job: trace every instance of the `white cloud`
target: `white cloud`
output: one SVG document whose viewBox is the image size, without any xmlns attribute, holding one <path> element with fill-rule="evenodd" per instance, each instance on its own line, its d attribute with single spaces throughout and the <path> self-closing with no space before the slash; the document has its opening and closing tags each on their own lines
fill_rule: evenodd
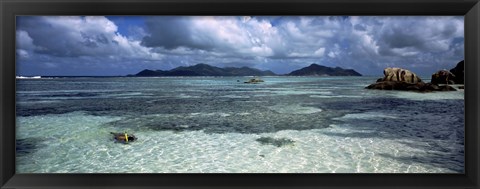
<svg viewBox="0 0 480 189">
<path fill-rule="evenodd" d="M 17 49 L 16 52 L 18 56 L 19 54 L 20 58 L 29 58 L 30 57 L 28 52 L 25 50 L 21 49 Z"/>
<path fill-rule="evenodd" d="M 331 58 L 335 58 L 336 56 L 336 54 L 332 51 L 331 50 L 328 54 L 329 57 Z"/>
<path fill-rule="evenodd" d="M 16 44 L 17 48 L 27 50 L 33 50 L 35 49 L 35 45 L 33 45 L 33 40 L 26 31 L 21 30 L 17 30 L 16 33 Z"/>
<path fill-rule="evenodd" d="M 161 55 L 150 52 L 149 48 L 140 45 L 140 41 L 131 40 L 121 35 L 117 32 L 118 28 L 113 22 L 104 17 L 98 17 L 58 16 L 44 16 L 40 17 L 23 17 L 19 19 L 19 26 L 16 33 L 19 37 L 19 47 L 27 46 L 26 43 L 31 41 L 35 47 L 35 53 L 46 54 L 59 57 L 77 57 L 86 56 L 97 57 L 116 56 L 124 58 L 160 59 Z M 26 36 L 30 36 L 29 40 Z"/>
<path fill-rule="evenodd" d="M 278 34 L 277 29 L 265 20 L 260 20 L 250 17 L 159 17 L 147 19 L 147 30 L 148 36 L 143 39 L 142 44 L 149 47 L 175 51 L 178 51 L 173 49 L 186 48 L 193 52 L 207 52 L 206 56 L 232 57 L 230 58 L 243 57 L 254 58 L 274 56 L 282 45 L 282 37 Z"/>
<path fill-rule="evenodd" d="M 319 57 L 322 57 L 325 53 L 325 48 L 321 47 L 323 48 L 320 48 L 314 52 L 314 56 L 315 55 Z"/>
</svg>

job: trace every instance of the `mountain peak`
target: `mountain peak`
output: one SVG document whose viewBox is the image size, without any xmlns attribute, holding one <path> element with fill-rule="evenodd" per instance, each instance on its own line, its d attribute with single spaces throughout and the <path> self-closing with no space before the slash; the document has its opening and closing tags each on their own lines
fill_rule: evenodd
<svg viewBox="0 0 480 189">
<path fill-rule="evenodd" d="M 204 63 L 199 63 L 197 64 L 189 67 L 215 67 Z"/>
<path fill-rule="evenodd" d="M 316 64 L 311 64 L 310 66 L 302 68 L 298 70 L 293 71 L 286 75 L 295 76 L 362 76 L 359 73 L 351 69 L 345 69 L 338 67 L 333 68 Z"/>
</svg>

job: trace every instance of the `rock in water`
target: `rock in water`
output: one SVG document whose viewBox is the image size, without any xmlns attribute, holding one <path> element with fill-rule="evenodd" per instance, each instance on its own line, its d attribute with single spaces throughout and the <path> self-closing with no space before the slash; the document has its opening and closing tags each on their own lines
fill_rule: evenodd
<svg viewBox="0 0 480 189">
<path fill-rule="evenodd" d="M 115 141 L 117 142 L 124 143 L 132 142 L 137 140 L 137 139 L 133 134 L 123 133 L 117 133 L 111 132 L 111 133 L 113 136 Z M 127 138 L 128 138 L 128 142 L 127 142 Z"/>
<path fill-rule="evenodd" d="M 256 84 L 261 82 L 265 82 L 263 80 L 256 78 L 252 79 L 248 80 L 250 81 L 243 82 L 246 83 L 251 83 Z"/>
<path fill-rule="evenodd" d="M 456 91 L 456 89 L 448 85 L 444 86 L 440 86 L 436 84 L 432 83 L 426 83 L 422 82 L 420 78 L 414 73 L 408 70 L 400 68 L 385 68 L 384 71 L 384 78 L 377 79 L 377 82 L 366 87 L 368 89 L 390 90 L 413 91 L 420 92 L 443 91 Z"/>
<path fill-rule="evenodd" d="M 382 81 L 399 81 L 408 83 L 412 83 L 414 84 L 422 81 L 416 74 L 408 70 L 400 68 L 389 68 L 391 67 L 384 69 L 384 79 L 383 77 Z"/>
<path fill-rule="evenodd" d="M 434 84 L 456 84 L 455 80 L 456 76 L 449 71 L 447 70 L 440 70 L 433 74 L 432 73 L 431 83 Z"/>
<path fill-rule="evenodd" d="M 464 84 L 464 60 L 463 60 L 458 63 L 457 63 L 456 67 L 450 70 L 451 73 L 455 75 L 455 76 L 454 80 L 455 84 Z"/>
</svg>

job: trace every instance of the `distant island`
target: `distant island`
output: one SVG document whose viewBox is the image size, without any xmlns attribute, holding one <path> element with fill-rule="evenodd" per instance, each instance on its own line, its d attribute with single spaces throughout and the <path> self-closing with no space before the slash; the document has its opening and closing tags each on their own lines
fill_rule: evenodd
<svg viewBox="0 0 480 189">
<path fill-rule="evenodd" d="M 134 75 L 129 75 L 127 76 L 144 77 L 173 76 L 280 76 L 269 70 L 264 71 L 257 69 L 244 66 L 239 68 L 235 67 L 230 67 L 222 68 L 213 66 L 206 64 L 197 64 L 195 65 L 186 67 L 182 66 L 169 70 L 152 70 L 146 69 L 141 71 Z M 311 64 L 310 66 L 293 71 L 288 74 L 284 74 L 287 76 L 362 76 L 354 70 L 350 69 L 343 69 L 339 67 L 332 68 L 315 64 Z"/>
<path fill-rule="evenodd" d="M 275 76 L 276 74 L 271 71 L 262 71 L 257 69 L 246 67 L 242 67 L 238 68 L 232 67 L 221 68 L 213 66 L 206 64 L 197 64 L 197 65 L 186 67 L 181 66 L 168 71 L 158 70 L 150 70 L 146 69 L 134 75 L 135 76 L 145 77 L 152 76 Z"/>
<path fill-rule="evenodd" d="M 352 69 L 343 69 L 339 67 L 332 68 L 315 64 L 311 64 L 310 66 L 293 71 L 286 75 L 293 76 L 362 76 L 361 74 Z"/>
</svg>

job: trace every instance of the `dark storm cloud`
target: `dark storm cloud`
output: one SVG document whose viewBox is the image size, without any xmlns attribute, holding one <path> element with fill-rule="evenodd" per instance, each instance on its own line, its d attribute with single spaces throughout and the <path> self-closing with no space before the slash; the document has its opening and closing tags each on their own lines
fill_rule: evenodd
<svg viewBox="0 0 480 189">
<path fill-rule="evenodd" d="M 194 49 L 198 49 L 211 50 L 214 46 L 210 37 L 201 33 L 195 33 L 192 29 L 192 20 L 187 17 L 163 16 L 161 17 L 152 17 L 148 18 L 145 22 L 146 26 L 146 30 L 150 32 L 149 35 L 145 36 L 142 41 L 142 45 L 149 47 L 162 47 L 169 50 L 174 49 L 180 47 L 185 47 Z"/>
<path fill-rule="evenodd" d="M 395 20 L 391 19 L 390 18 L 389 23 L 385 23 L 383 32 L 379 33 L 379 44 L 382 55 L 392 56 L 393 55 L 401 55 L 407 51 L 413 52 L 414 51 L 421 53 L 428 53 L 445 52 L 449 50 L 449 46 L 455 38 L 463 36 L 463 19 L 460 24 L 459 21 L 451 18 L 445 19 L 441 19 L 434 17 L 430 17 L 423 19 L 417 19 L 414 17 L 400 17 Z"/>
<path fill-rule="evenodd" d="M 76 32 L 69 29 L 67 23 L 72 23 L 72 28 L 75 26 L 71 19 L 64 19 L 64 23 L 55 23 L 55 20 L 50 20 L 44 17 L 20 17 L 18 20 L 18 29 L 27 32 L 29 36 L 33 39 L 33 44 L 36 47 L 34 51 L 38 53 L 64 57 L 76 57 L 84 55 L 92 55 L 89 51 L 93 48 L 98 47 L 95 40 L 94 40 L 85 33 L 81 31 Z"/>
<path fill-rule="evenodd" d="M 266 44 L 274 34 L 267 30 L 271 25 L 266 21 L 253 20 L 250 23 L 251 18 L 239 17 L 165 17 L 152 17 L 147 19 L 145 31 L 146 35 L 142 41 L 142 45 L 149 47 L 156 48 L 160 51 L 171 51 L 171 53 L 183 53 L 192 52 L 200 54 L 204 56 L 207 51 L 209 56 L 222 57 L 228 56 L 233 58 L 242 57 L 269 56 L 273 53 L 271 48 Z"/>
<path fill-rule="evenodd" d="M 362 31 L 366 31 L 366 29 L 365 25 L 361 24 L 356 24 L 354 27 L 355 30 Z"/>
<path fill-rule="evenodd" d="M 423 41 L 420 37 L 413 34 L 408 33 L 404 33 L 404 32 L 400 30 L 401 31 L 396 31 L 385 33 L 384 34 L 381 38 L 381 40 L 385 42 L 389 49 L 390 48 L 395 48 L 414 47 L 419 47 L 423 45 Z"/>
</svg>

